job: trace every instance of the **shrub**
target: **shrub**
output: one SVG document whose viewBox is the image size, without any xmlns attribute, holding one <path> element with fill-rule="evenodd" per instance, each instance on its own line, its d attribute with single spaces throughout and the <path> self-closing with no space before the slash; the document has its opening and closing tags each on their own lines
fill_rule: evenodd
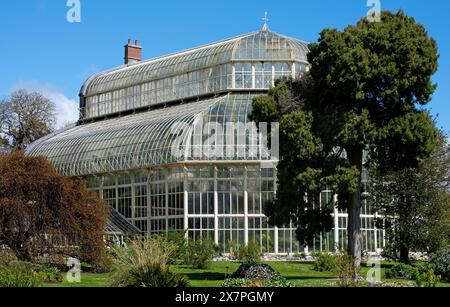
<svg viewBox="0 0 450 307">
<path fill-rule="evenodd" d="M 250 279 L 267 280 L 271 280 L 275 278 L 279 278 L 281 275 L 270 266 L 266 264 L 242 264 L 238 269 L 232 276 L 232 278 L 239 279 Z"/>
<path fill-rule="evenodd" d="M 175 245 L 175 249 L 171 256 L 171 263 L 183 262 L 185 260 L 185 256 L 187 252 L 187 247 L 186 232 L 174 231 L 170 231 L 165 235 L 164 235 L 167 241 Z"/>
<path fill-rule="evenodd" d="M 113 265 L 113 260 L 110 258 L 112 257 L 108 252 L 104 251 L 98 257 L 96 261 L 82 262 L 81 263 L 81 268 L 82 272 L 98 274 L 108 273 L 112 271 Z M 63 261 L 63 266 L 66 267 L 62 270 L 64 271 L 68 271 L 66 270 L 71 269 L 67 267 L 67 261 L 65 258 Z M 58 268 L 60 268 L 59 265 Z"/>
<path fill-rule="evenodd" d="M 98 274 L 107 273 L 111 272 L 113 265 L 113 261 L 107 253 L 106 252 L 99 256 L 99 257 L 97 261 L 92 265 L 92 272 Z"/>
<path fill-rule="evenodd" d="M 295 285 L 291 282 L 287 281 L 284 277 L 279 276 L 271 280 L 264 281 L 263 283 L 263 287 L 274 288 L 280 287 L 284 288 L 289 287 L 295 287 Z"/>
<path fill-rule="evenodd" d="M 383 257 L 383 258 L 391 261 L 395 261 L 398 260 L 397 252 L 396 251 L 392 244 L 388 243 L 387 243 L 381 253 L 381 257 Z"/>
<path fill-rule="evenodd" d="M 36 274 L 42 270 L 43 268 L 43 266 L 39 264 L 29 262 L 21 261 L 11 261 L 8 266 L 7 268 L 10 269 L 20 271 L 28 271 L 34 274 Z"/>
<path fill-rule="evenodd" d="M 23 268 L 6 268 L 4 269 L 0 269 L 0 288 L 16 288 L 35 287 L 39 286 L 39 281 L 37 278 L 35 273 L 31 270 Z"/>
<path fill-rule="evenodd" d="M 447 248 L 442 250 L 430 256 L 430 263 L 435 273 L 441 275 L 443 280 L 450 282 L 450 247 Z"/>
<path fill-rule="evenodd" d="M 397 263 L 399 264 L 394 264 L 391 268 L 391 269 L 385 271 L 385 277 L 389 279 L 396 279 L 400 278 L 411 279 L 413 278 L 414 270 L 414 268 L 410 265 L 405 264 L 401 263 Z"/>
<path fill-rule="evenodd" d="M 251 280 L 243 278 L 230 278 L 232 279 L 227 279 L 223 282 L 221 286 L 224 287 L 228 288 L 243 287 L 249 284 Z"/>
<path fill-rule="evenodd" d="M 293 257 L 303 259 L 307 258 L 306 257 L 305 253 L 300 253 L 296 252 L 298 253 L 294 253 Z"/>
<path fill-rule="evenodd" d="M 131 242 L 124 247 L 114 247 L 111 253 L 113 256 L 113 273 L 111 283 L 112 286 L 125 287 L 156 287 L 181 286 L 186 283 L 183 278 L 174 273 L 170 272 L 169 267 L 172 255 L 176 249 L 175 245 L 161 237 L 142 237 Z"/>
<path fill-rule="evenodd" d="M 7 267 L 11 261 L 16 261 L 17 259 L 13 251 L 7 247 L 5 246 L 1 246 L 0 244 L 0 268 L 3 267 Z"/>
<path fill-rule="evenodd" d="M 59 283 L 63 281 L 63 276 L 60 270 L 56 268 L 44 268 L 36 274 L 37 278 L 40 282 L 49 283 Z"/>
<path fill-rule="evenodd" d="M 320 272 L 328 271 L 331 272 L 335 270 L 336 268 L 336 260 L 334 256 L 330 254 L 324 253 L 318 253 L 314 255 L 316 259 L 313 264 L 313 270 Z"/>
<path fill-rule="evenodd" d="M 418 287 L 436 287 L 437 283 L 441 281 L 441 276 L 439 276 L 435 275 L 433 270 L 431 269 L 425 272 L 421 272 L 417 269 L 415 268 L 413 275 L 413 277 Z"/>
<path fill-rule="evenodd" d="M 186 264 L 191 265 L 195 269 L 206 269 L 209 265 L 212 260 L 216 255 L 214 245 L 211 241 L 203 240 L 193 240 L 188 243 L 187 247 L 186 258 Z"/>
<path fill-rule="evenodd" d="M 239 261 L 245 264 L 255 264 L 260 262 L 262 254 L 260 245 L 255 241 L 250 241 L 247 245 L 243 245 L 239 247 L 236 257 Z"/>
<path fill-rule="evenodd" d="M 425 273 L 429 271 L 429 270 L 433 270 L 433 266 L 428 262 L 418 262 L 414 264 L 413 267 L 414 272 L 417 271 L 420 273 Z M 414 274 L 413 275 L 414 277 Z"/>
<path fill-rule="evenodd" d="M 232 288 L 243 287 L 257 288 L 262 287 L 266 288 L 289 287 L 294 287 L 293 283 L 289 282 L 283 277 L 280 276 L 270 280 L 251 279 L 245 278 L 235 278 L 226 280 L 222 283 L 222 287 Z"/>
<path fill-rule="evenodd" d="M 37 263 L 44 269 L 49 268 L 55 268 L 62 272 L 66 272 L 70 269 L 67 265 L 67 259 L 62 257 L 53 257 L 39 260 Z"/>
<path fill-rule="evenodd" d="M 125 286 L 130 287 L 166 287 L 164 288 L 173 287 L 178 288 L 183 287 L 187 287 L 188 283 L 185 277 L 181 275 L 171 272 L 167 266 L 161 266 L 153 264 L 151 264 L 133 268 L 130 273 L 129 283 Z"/>
<path fill-rule="evenodd" d="M 230 241 L 228 242 L 229 250 L 229 255 L 230 259 L 234 260 L 238 259 L 239 249 L 239 247 L 236 241 Z"/>
<path fill-rule="evenodd" d="M 354 287 L 358 285 L 358 279 L 361 273 L 360 267 L 356 266 L 354 259 L 344 252 L 342 252 L 334 258 L 335 264 L 335 270 L 338 280 L 338 285 L 341 287 Z"/>
</svg>

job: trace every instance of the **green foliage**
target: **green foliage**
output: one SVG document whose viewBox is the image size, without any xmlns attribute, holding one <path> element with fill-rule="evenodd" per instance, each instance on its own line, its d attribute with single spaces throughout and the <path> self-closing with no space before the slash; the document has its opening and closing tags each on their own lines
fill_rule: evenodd
<svg viewBox="0 0 450 307">
<path fill-rule="evenodd" d="M 430 271 L 428 270 L 432 270 L 434 271 L 432 264 L 428 261 L 421 261 L 413 264 L 414 271 L 420 273 L 424 273 Z M 414 278 L 414 275 L 413 276 Z"/>
<path fill-rule="evenodd" d="M 409 168 L 417 168 L 423 160 L 427 160 L 432 154 L 438 144 L 440 136 L 438 131 L 435 126 L 435 122 L 429 113 L 425 111 L 414 111 L 399 117 L 394 118 L 384 127 L 379 130 L 379 146 L 388 149 L 372 154 L 377 155 L 380 166 L 381 172 L 399 171 Z"/>
<path fill-rule="evenodd" d="M 450 282 L 450 247 L 447 247 L 435 253 L 430 256 L 430 262 L 433 269 L 436 273 L 442 276 L 443 280 Z"/>
<path fill-rule="evenodd" d="M 172 242 L 168 242 L 165 238 L 159 237 L 144 237 L 138 238 L 131 242 L 124 247 L 114 247 L 112 252 L 114 264 L 114 268 L 111 283 L 112 286 L 123 287 L 167 287 L 165 286 L 177 287 L 185 285 L 184 278 L 173 273 L 169 269 L 173 253 L 175 252 L 176 247 Z"/>
<path fill-rule="evenodd" d="M 381 169 L 413 167 L 432 153 L 435 143 L 435 128 L 427 113 L 419 110 L 416 105 L 427 105 L 436 87 L 432 82 L 432 76 L 438 68 L 438 55 L 437 44 L 428 34 L 424 27 L 402 12 L 394 13 L 384 11 L 381 15 L 382 23 L 371 23 L 365 18 L 341 31 L 334 29 L 323 30 L 317 43 L 311 44 L 308 60 L 311 65 L 310 71 L 299 80 L 281 79 L 270 91 L 268 97 L 255 98 L 253 114 L 249 118 L 257 122 L 280 121 L 280 162 L 278 166 L 279 187 L 276 199 L 268 204 L 266 213 L 272 224 L 281 226 L 291 221 L 297 221 L 298 238 L 301 242 L 310 244 L 314 235 L 330 230 L 330 203 L 310 214 L 316 206 L 319 193 L 327 187 L 340 195 L 339 206 L 345 209 L 359 208 L 362 186 L 360 180 L 363 167 L 362 150 L 369 150 L 370 163 L 374 163 Z M 358 260 L 360 254 L 357 236 L 350 240 L 349 253 Z M 350 215 L 349 227 L 354 227 L 361 216 Z"/>
<path fill-rule="evenodd" d="M 319 88 L 323 89 L 319 101 L 325 103 L 325 97 L 333 98 L 331 104 L 338 100 L 349 98 L 348 104 L 338 106 L 352 110 L 356 104 L 367 103 L 373 113 L 385 111 L 399 113 L 413 108 L 414 104 L 426 104 L 431 98 L 436 86 L 432 82 L 431 77 L 436 71 L 438 67 L 438 53 L 436 41 L 430 38 L 424 27 L 400 11 L 396 14 L 384 11 L 381 16 L 382 22 L 378 23 L 369 23 L 365 17 L 355 26 L 349 26 L 342 31 L 334 29 L 326 29 L 321 32 L 319 42 L 310 46 L 311 51 L 307 59 L 312 64 L 311 73 Z M 382 121 L 382 117 L 376 119 Z"/>
<path fill-rule="evenodd" d="M 239 246 L 236 241 L 230 240 L 232 241 L 228 241 L 229 256 L 231 260 L 237 260 L 238 258 L 239 250 Z"/>
<path fill-rule="evenodd" d="M 56 268 L 52 267 L 46 267 L 48 268 L 44 268 L 37 273 L 37 278 L 40 282 L 49 283 L 59 283 L 63 281 L 63 276 L 60 270 Z"/>
<path fill-rule="evenodd" d="M 312 113 L 298 110 L 286 115 L 281 118 L 280 129 L 283 132 L 280 136 L 280 142 L 291 145 L 284 149 L 283 152 L 287 157 L 293 157 L 300 160 L 308 160 L 317 156 L 322 151 L 323 147 L 319 138 L 311 132 L 314 119 Z"/>
<path fill-rule="evenodd" d="M 44 268 L 39 264 L 30 262 L 22 261 L 13 261 L 9 263 L 10 264 L 6 267 L 14 270 L 25 271 L 29 271 L 34 273 L 35 274 L 42 270 Z"/>
<path fill-rule="evenodd" d="M 172 263 L 179 263 L 184 261 L 185 260 L 185 256 L 187 252 L 187 247 L 186 232 L 174 231 L 170 231 L 165 235 L 163 235 L 167 241 L 172 243 L 177 247 L 171 256 L 172 260 Z"/>
<path fill-rule="evenodd" d="M 277 277 L 277 278 L 270 280 L 247 279 L 228 279 L 223 282 L 221 286 L 228 288 L 236 288 L 240 287 L 241 288 L 245 287 L 256 288 L 276 288 L 278 287 L 283 288 L 290 287 L 294 287 L 294 284 L 288 281 L 282 277 Z"/>
<path fill-rule="evenodd" d="M 216 251 L 213 242 L 206 240 L 192 240 L 188 242 L 186 255 L 185 262 L 191 266 L 196 269 L 207 269 L 210 263 L 216 255 Z"/>
<path fill-rule="evenodd" d="M 272 288 L 275 287 L 280 287 L 284 288 L 291 287 L 295 287 L 294 283 L 287 281 L 287 279 L 283 277 L 279 276 L 270 280 L 264 281 L 263 286 L 264 287 Z"/>
<path fill-rule="evenodd" d="M 383 174 L 378 170 L 373 169 L 369 183 L 370 196 L 368 200 L 376 211 L 384 217 L 383 221 L 387 239 L 389 245 L 386 251 L 392 259 L 399 259 L 403 262 L 409 261 L 409 250 L 418 251 L 433 252 L 448 244 L 450 229 L 448 221 L 450 209 L 450 196 L 446 190 L 449 183 L 448 171 L 450 167 L 450 154 L 444 135 L 440 135 L 437 145 L 429 158 L 422 161 L 417 167 L 404 169 L 400 171 L 392 171 Z"/>
<path fill-rule="evenodd" d="M 418 287 L 434 287 L 441 281 L 441 276 L 435 275 L 432 264 L 427 262 L 418 262 L 413 265 L 409 265 L 401 263 L 394 264 L 391 269 L 387 270 L 385 273 L 385 277 L 389 279 L 409 279 L 414 280 Z"/>
<path fill-rule="evenodd" d="M 433 270 L 431 269 L 425 272 L 420 272 L 416 269 L 414 273 L 413 277 L 418 287 L 436 287 L 436 285 L 440 282 L 441 278 L 441 276 L 439 276 L 435 275 Z"/>
<path fill-rule="evenodd" d="M 28 262 L 12 260 L 5 265 L 0 266 L 0 287 L 37 287 L 40 281 L 38 276 L 42 268 L 40 265 Z"/>
<path fill-rule="evenodd" d="M 188 286 L 188 282 L 186 278 L 182 275 L 174 273 L 170 271 L 169 267 L 153 264 L 149 264 L 134 268 L 130 271 L 129 276 L 128 283 L 126 287 L 158 287 L 162 288 L 175 287 L 175 288 L 186 287 Z"/>
<path fill-rule="evenodd" d="M 305 253 L 299 253 L 297 252 L 293 254 L 293 257 L 296 258 L 305 259 L 306 257 Z"/>
<path fill-rule="evenodd" d="M 336 261 L 336 257 L 330 254 L 326 253 L 317 253 L 313 255 L 316 259 L 313 264 L 313 270 L 320 272 L 332 272 L 336 270 L 337 263 Z"/>
<path fill-rule="evenodd" d="M 243 279 L 235 278 L 230 278 L 232 279 L 227 279 L 223 282 L 221 286 L 224 287 L 228 288 L 237 287 L 244 287 L 248 285 L 251 281 L 250 279 L 246 279 L 242 278 Z"/>
<path fill-rule="evenodd" d="M 346 252 L 342 252 L 335 256 L 335 269 L 336 275 L 338 279 L 338 285 L 341 287 L 354 287 L 358 286 L 358 279 L 361 274 L 361 268 L 355 264 L 355 262 L 353 258 L 349 256 Z"/>
<path fill-rule="evenodd" d="M 398 263 L 393 265 L 390 269 L 385 271 L 385 277 L 389 279 L 400 279 L 398 278 L 412 279 L 415 271 L 413 266 L 401 263 Z"/>
<path fill-rule="evenodd" d="M 16 288 L 35 287 L 39 286 L 39 280 L 34 272 L 31 270 L 23 268 L 7 268 L 3 269 L 0 269 L 0 288 Z"/>
<path fill-rule="evenodd" d="M 262 118 L 269 120 L 268 122 L 275 122 L 277 119 L 278 114 L 277 111 L 276 105 L 272 102 L 271 98 L 266 96 L 259 96 L 254 98 L 253 104 L 253 108 L 254 110 L 250 118 L 250 120 L 257 121 Z"/>
<path fill-rule="evenodd" d="M 25 287 L 27 283 L 31 283 L 30 287 L 37 286 L 31 282 L 35 281 L 42 283 L 59 283 L 63 281 L 63 274 L 54 264 L 49 262 L 35 263 L 13 260 L 5 264 L 0 265 L 0 271 L 4 271 L 8 276 L 12 276 L 14 283 L 19 283 L 23 282 Z"/>
<path fill-rule="evenodd" d="M 61 257 L 63 256 L 57 256 L 59 257 L 54 257 L 43 259 L 38 260 L 36 263 L 43 269 L 51 269 L 53 268 L 58 270 L 61 272 L 67 272 L 70 268 L 67 267 L 67 258 Z M 82 265 L 82 271 L 85 272 L 85 270 L 83 267 L 83 262 Z"/>
<path fill-rule="evenodd" d="M 15 255 L 13 251 L 5 246 L 0 246 L 0 268 L 8 266 L 10 262 L 15 261 L 17 261 L 17 257 Z"/>
<path fill-rule="evenodd" d="M 398 259 L 395 248 L 390 242 L 386 242 L 386 244 L 382 252 L 381 253 L 381 257 L 383 257 L 385 259 L 392 261 L 398 260 Z M 376 222 L 377 223 L 379 228 L 384 228 L 384 226 L 390 227 L 387 225 L 385 225 L 385 221 L 382 219 L 377 219 Z"/>
<path fill-rule="evenodd" d="M 239 261 L 245 264 L 255 264 L 260 262 L 261 261 L 262 253 L 260 245 L 255 241 L 251 241 L 246 245 L 241 245 L 238 249 L 238 253 L 237 251 L 236 257 Z"/>
</svg>

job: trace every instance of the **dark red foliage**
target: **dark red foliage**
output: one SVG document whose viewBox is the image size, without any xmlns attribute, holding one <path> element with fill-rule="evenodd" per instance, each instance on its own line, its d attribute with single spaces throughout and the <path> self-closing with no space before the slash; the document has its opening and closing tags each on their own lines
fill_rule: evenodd
<svg viewBox="0 0 450 307">
<path fill-rule="evenodd" d="M 45 255 L 63 254 L 89 261 L 99 259 L 103 253 L 103 235 L 109 211 L 104 202 L 94 193 L 87 190 L 83 181 L 78 179 L 71 179 L 57 174 L 49 162 L 45 158 L 25 156 L 22 152 L 16 151 L 10 155 L 0 156 L 0 241 L 11 248 L 19 259 L 26 260 L 32 260 Z"/>
</svg>

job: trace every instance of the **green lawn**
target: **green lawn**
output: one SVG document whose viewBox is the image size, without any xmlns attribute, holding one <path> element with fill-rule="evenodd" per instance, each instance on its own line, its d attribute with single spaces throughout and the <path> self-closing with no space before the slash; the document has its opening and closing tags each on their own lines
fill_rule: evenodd
<svg viewBox="0 0 450 307">
<path fill-rule="evenodd" d="M 298 287 L 336 287 L 337 285 L 333 273 L 329 272 L 317 272 L 312 269 L 312 263 L 306 262 L 267 262 L 284 277 L 295 284 Z M 191 287 L 219 287 L 227 273 L 233 273 L 239 267 L 239 263 L 221 262 L 216 262 L 211 264 L 210 268 L 205 270 L 195 270 L 186 266 L 174 266 L 172 271 L 186 275 L 190 281 Z M 60 284 L 45 284 L 44 287 L 104 287 L 108 286 L 110 274 L 82 274 L 81 283 L 70 284 L 66 281 Z M 385 261 L 382 265 L 382 280 L 388 282 L 395 282 L 406 283 L 414 285 L 414 282 L 402 280 L 384 280 L 385 270 L 393 265 Z M 441 283 L 437 286 L 444 287 L 450 287 L 450 283 Z M 370 268 L 365 267 L 363 263 L 363 277 Z"/>
<path fill-rule="evenodd" d="M 69 283 L 65 278 L 63 283 L 52 284 L 43 284 L 43 287 L 107 287 L 110 275 L 111 274 L 91 274 L 85 273 L 87 274 L 82 274 L 81 283 Z"/>
</svg>

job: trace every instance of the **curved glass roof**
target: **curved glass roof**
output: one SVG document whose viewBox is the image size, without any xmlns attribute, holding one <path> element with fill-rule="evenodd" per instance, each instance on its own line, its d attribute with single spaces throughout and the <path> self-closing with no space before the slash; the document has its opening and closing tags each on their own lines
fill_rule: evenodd
<svg viewBox="0 0 450 307">
<path fill-rule="evenodd" d="M 140 63 L 121 67 L 95 75 L 88 79 L 81 89 L 80 94 L 83 96 L 90 96 L 143 83 L 208 67 L 236 61 L 294 61 L 307 63 L 307 56 L 308 50 L 307 43 L 293 38 L 287 37 L 271 31 L 258 31 L 236 37 L 204 46 L 145 61 Z"/>
<path fill-rule="evenodd" d="M 146 168 L 159 165 L 191 160 L 198 160 L 219 159 L 203 153 L 196 156 L 191 153 L 195 150 L 196 126 L 203 126 L 207 121 L 215 125 L 212 129 L 216 131 L 215 142 L 220 138 L 226 138 L 227 129 L 221 134 L 217 128 L 229 122 L 242 123 L 241 128 L 236 130 L 238 135 L 244 135 L 245 145 L 244 156 L 237 154 L 238 150 L 232 150 L 230 155 L 219 158 L 227 160 L 259 160 L 267 158 L 267 150 L 259 146 L 260 140 L 255 124 L 248 121 L 247 117 L 251 110 L 254 94 L 247 93 L 231 94 L 206 100 L 159 109 L 151 111 L 78 126 L 53 135 L 35 144 L 27 151 L 30 156 L 45 156 L 54 166 L 59 173 L 68 176 L 81 176 L 133 169 Z M 174 145 L 176 140 L 181 140 L 175 148 L 181 149 L 182 155 L 174 155 Z M 200 130 L 200 136 L 203 142 L 210 137 Z M 253 129 L 242 128 L 246 125 L 251 125 Z M 229 146 L 238 146 L 232 142 Z"/>
</svg>

